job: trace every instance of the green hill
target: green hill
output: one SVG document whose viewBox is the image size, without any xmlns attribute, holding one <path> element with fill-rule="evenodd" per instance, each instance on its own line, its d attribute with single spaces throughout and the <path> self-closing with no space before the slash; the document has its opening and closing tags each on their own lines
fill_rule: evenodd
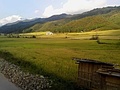
<svg viewBox="0 0 120 90">
<path fill-rule="evenodd" d="M 39 23 L 41 24 L 37 24 L 31 27 L 24 30 L 24 32 L 35 32 L 38 31 L 36 32 L 41 31 L 50 31 L 55 32 L 60 31 L 58 29 L 62 26 L 70 21 L 70 19 L 62 19 L 60 20 L 59 20 L 47 22 L 43 24 Z"/>
<path fill-rule="evenodd" d="M 120 29 L 120 6 L 116 7 L 106 7 L 94 9 L 90 11 L 82 13 L 82 14 L 69 15 L 67 14 L 54 15 L 50 17 L 46 18 L 38 18 L 30 20 L 25 20 L 12 23 L 4 25 L 0 27 L 0 33 L 21 33 L 41 31 L 45 31 L 58 32 L 63 32 L 61 33 L 68 32 L 79 32 L 83 31 L 100 30 L 107 30 L 116 29 Z"/>
<path fill-rule="evenodd" d="M 59 32 L 63 32 L 61 33 L 68 32 L 79 32 L 84 31 L 99 30 L 105 30 L 120 29 L 120 11 L 118 10 L 113 10 L 113 11 L 106 14 L 95 15 L 87 17 L 81 19 L 73 20 L 69 19 L 65 19 L 53 21 L 47 22 L 43 24 L 37 24 L 25 30 L 26 31 L 30 32 L 33 31 L 31 32 L 38 31 L 44 31 Z"/>
</svg>

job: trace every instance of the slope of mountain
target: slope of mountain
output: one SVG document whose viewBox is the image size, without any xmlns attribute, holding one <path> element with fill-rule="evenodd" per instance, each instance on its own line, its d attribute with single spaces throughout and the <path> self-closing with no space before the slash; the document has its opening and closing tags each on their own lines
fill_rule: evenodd
<svg viewBox="0 0 120 90">
<path fill-rule="evenodd" d="M 24 30 L 24 32 L 30 32 L 43 31 L 50 31 L 55 32 L 60 31 L 58 29 L 62 26 L 69 22 L 71 20 L 69 19 L 63 19 L 59 20 L 47 22 L 43 24 L 40 23 L 33 26 Z"/>
<path fill-rule="evenodd" d="M 73 17 L 71 18 L 76 19 L 80 19 L 86 17 L 95 15 L 106 14 L 113 11 L 117 10 L 118 12 L 120 10 L 120 6 L 116 7 L 109 7 L 97 8 L 87 12 L 85 12 L 81 14 L 76 15 Z"/>
<path fill-rule="evenodd" d="M 23 30 L 28 28 L 38 23 L 45 23 L 45 22 L 58 20 L 69 17 L 71 15 L 64 14 L 60 14 L 62 15 L 55 15 L 48 18 L 38 18 L 30 20 L 26 20 L 12 23 L 8 24 L 5 25 L 0 27 L 0 33 L 19 33 L 23 32 Z"/>
<path fill-rule="evenodd" d="M 0 28 L 0 33 L 14 33 L 29 32 L 40 31 L 44 31 L 61 32 L 71 32 L 88 31 L 93 30 L 98 29 L 96 30 L 111 29 L 119 29 L 120 27 L 120 6 L 118 7 L 110 7 L 98 8 L 81 14 L 73 15 L 62 14 L 60 15 L 55 15 L 48 18 L 39 18 L 32 20 L 16 22 L 8 25 L 8 24 L 1 27 Z"/>
<path fill-rule="evenodd" d="M 67 30 L 62 32 L 77 32 L 84 31 L 99 30 L 107 30 L 116 29 L 120 29 L 120 11 L 114 11 L 107 14 L 104 14 L 92 16 L 87 17 L 82 19 L 74 20 L 68 23 L 61 27 L 61 30 L 64 30 L 62 29 Z"/>
<path fill-rule="evenodd" d="M 103 14 L 91 16 L 80 19 L 73 20 L 69 19 L 65 19 L 53 21 L 48 22 L 41 24 L 34 25 L 34 26 L 27 29 L 28 32 L 35 31 L 44 31 L 59 32 L 77 32 L 84 31 L 99 30 L 107 30 L 116 29 L 120 29 L 120 10 L 114 10 L 106 14 Z"/>
<path fill-rule="evenodd" d="M 22 30 L 29 27 L 30 26 L 34 25 L 35 24 L 43 21 L 44 20 L 40 18 L 36 18 L 38 19 L 28 20 L 20 21 L 8 24 L 4 25 L 5 26 L 0 27 L 0 33 L 14 33 L 12 32 L 17 33 L 18 32 L 22 32 Z"/>
</svg>

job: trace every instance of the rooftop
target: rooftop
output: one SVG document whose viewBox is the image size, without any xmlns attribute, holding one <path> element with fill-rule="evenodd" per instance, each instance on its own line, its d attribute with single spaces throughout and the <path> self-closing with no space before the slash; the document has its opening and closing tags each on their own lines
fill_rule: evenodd
<svg viewBox="0 0 120 90">
<path fill-rule="evenodd" d="M 97 71 L 99 74 L 111 76 L 120 77 L 120 70 L 118 69 L 107 69 L 109 70 L 105 69 L 98 69 L 98 71 Z"/>
<path fill-rule="evenodd" d="M 73 60 L 78 61 L 75 63 L 79 64 L 81 62 L 88 63 L 101 64 L 105 65 L 114 66 L 114 64 L 102 62 L 97 60 L 84 59 L 80 58 L 73 58 Z"/>
</svg>

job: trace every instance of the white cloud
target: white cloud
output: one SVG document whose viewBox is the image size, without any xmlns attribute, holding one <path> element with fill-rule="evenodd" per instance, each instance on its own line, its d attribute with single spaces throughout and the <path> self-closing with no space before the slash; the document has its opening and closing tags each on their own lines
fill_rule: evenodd
<svg viewBox="0 0 120 90">
<path fill-rule="evenodd" d="M 57 14 L 65 13 L 64 12 L 62 8 L 58 9 L 54 9 L 52 5 L 48 6 L 45 10 L 43 14 L 44 17 L 47 17 Z"/>
<path fill-rule="evenodd" d="M 51 5 L 47 7 L 46 8 L 43 14 L 44 17 L 48 17 L 56 14 L 66 13 L 70 14 L 81 13 L 85 11 L 90 10 L 95 8 L 99 8 L 105 6 L 106 6 L 107 0 L 69 0 L 64 4 L 63 4 L 62 8 L 55 9 L 52 5 Z"/>
<path fill-rule="evenodd" d="M 39 10 L 35 10 L 34 13 L 37 13 L 35 14 L 39 13 Z"/>
<path fill-rule="evenodd" d="M 4 24 L 15 22 L 22 19 L 22 17 L 18 15 L 14 15 L 7 17 L 0 20 L 0 25 L 6 25 Z"/>
</svg>

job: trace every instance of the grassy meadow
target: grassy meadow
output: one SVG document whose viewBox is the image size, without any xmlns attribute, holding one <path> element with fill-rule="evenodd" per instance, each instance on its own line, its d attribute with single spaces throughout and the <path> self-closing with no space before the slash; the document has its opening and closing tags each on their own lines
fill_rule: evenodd
<svg viewBox="0 0 120 90">
<path fill-rule="evenodd" d="M 42 74 L 51 78 L 57 82 L 53 88 L 53 89 L 62 90 L 74 90 L 74 87 L 72 87 L 72 83 L 76 83 L 77 79 L 77 66 L 73 60 L 71 59 L 74 57 L 82 58 L 93 59 L 105 62 L 107 62 L 120 65 L 120 30 L 111 30 L 109 31 L 97 31 L 78 33 L 70 33 L 56 34 L 48 36 L 46 36 L 44 32 L 40 33 L 38 33 L 20 34 L 20 38 L 8 38 L 5 36 L 1 36 L 0 39 L 0 57 L 2 57 L 8 60 L 21 66 L 24 70 L 28 70 L 32 73 Z M 98 44 L 96 40 L 89 40 L 92 36 L 97 34 L 99 37 L 101 43 L 102 41 L 102 44 Z M 21 38 L 24 37 L 30 36 L 32 35 L 36 35 L 37 38 Z"/>
</svg>

